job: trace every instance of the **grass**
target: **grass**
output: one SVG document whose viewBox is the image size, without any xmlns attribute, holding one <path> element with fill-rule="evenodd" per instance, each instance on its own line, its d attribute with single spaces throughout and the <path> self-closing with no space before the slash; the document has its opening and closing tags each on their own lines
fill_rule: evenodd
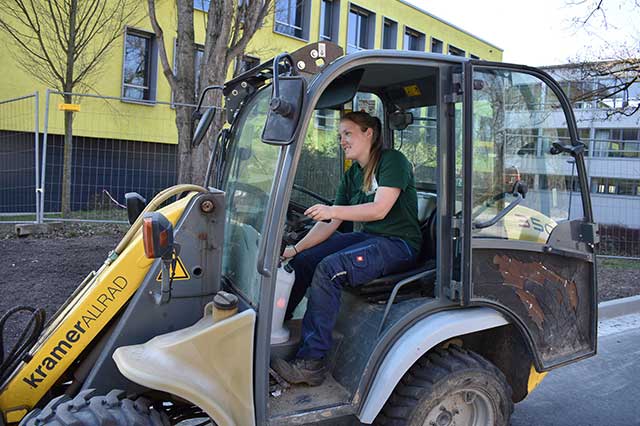
<svg viewBox="0 0 640 426">
<path fill-rule="evenodd" d="M 640 270 L 640 259 L 636 260 L 630 259 L 618 259 L 600 258 L 598 261 L 598 266 L 601 268 L 613 269 L 624 270 Z"/>
</svg>

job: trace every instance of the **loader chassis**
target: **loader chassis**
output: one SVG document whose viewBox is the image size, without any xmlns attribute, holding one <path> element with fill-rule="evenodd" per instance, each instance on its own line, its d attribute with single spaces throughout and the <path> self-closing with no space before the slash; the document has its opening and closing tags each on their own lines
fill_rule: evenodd
<svg viewBox="0 0 640 426">
<path fill-rule="evenodd" d="M 583 159 L 579 150 L 575 121 L 566 97 L 547 75 L 532 68 L 415 52 L 365 51 L 339 58 L 336 48 L 316 43 L 250 70 L 224 85 L 230 129 L 220 133 L 211 162 L 218 188 L 201 189 L 159 210 L 173 224 L 186 279 L 173 282 L 169 302 L 158 302 L 160 262 L 145 258 L 140 232 L 117 258 L 87 278 L 52 321 L 25 362 L 0 390 L 0 408 L 5 422 L 17 422 L 32 408 L 42 408 L 60 393 L 85 396 L 90 388 L 107 395 L 111 389 L 124 389 L 128 395 L 142 395 L 173 421 L 207 415 L 218 424 L 290 425 L 356 419 L 369 423 L 398 411 L 391 392 L 402 390 L 422 368 L 440 387 L 447 379 L 430 367 L 443 358 L 464 373 L 488 378 L 495 390 L 491 395 L 478 392 L 479 399 L 506 398 L 495 418 L 508 419 L 513 403 L 525 398 L 548 370 L 596 353 L 595 234 Z M 344 295 L 334 334 L 334 346 L 328 357 L 330 376 L 318 389 L 295 386 L 285 390 L 269 379 L 270 358 L 293 356 L 300 339 L 300 315 L 287 324 L 293 337 L 285 344 L 271 345 L 270 336 L 277 271 L 282 242 L 299 241 L 312 224 L 302 213 L 305 207 L 293 194 L 299 191 L 319 200 L 332 197 L 333 186 L 320 195 L 300 184 L 303 160 L 311 148 L 320 110 L 345 111 L 345 104 L 364 94 L 379 99 L 386 148 L 401 149 L 396 137 L 408 127 L 391 128 L 391 114 L 429 107 L 436 111 L 424 120 L 436 123 L 432 181 L 417 190 L 434 205 L 421 230 L 432 245 L 426 248 L 421 271 L 387 282 L 388 276 Z M 513 72 L 537 78 L 558 96 L 572 141 L 554 148 L 575 160 L 582 194 L 583 219 L 560 220 L 519 204 L 525 191 L 516 186 L 505 194 L 516 199 L 508 213 L 509 201 L 496 201 L 481 218 L 474 193 L 474 179 L 495 188 L 505 178 L 492 170 L 505 171 L 501 144 L 478 140 L 472 124 L 495 110 L 482 90 Z M 216 292 L 223 289 L 237 295 L 239 313 L 219 323 L 213 322 L 210 302 Z M 426 405 L 412 407 L 408 416 L 438 406 L 427 394 L 417 398 Z M 472 163 L 477 146 L 495 150 L 484 156 L 481 166 Z M 277 104 L 286 103 L 289 96 L 293 113 L 277 117 Z M 332 55 L 325 66 L 315 65 L 320 51 Z M 502 235 L 482 232 L 500 221 Z M 537 224 L 525 230 L 516 216 Z M 485 123 L 505 123 L 504 113 Z M 228 352 L 233 348 L 246 348 L 236 357 Z M 234 341 L 216 356 L 216 347 Z M 209 365 L 209 357 L 224 365 Z M 40 414 L 56 411 L 51 405 Z M 37 410 L 26 418 L 33 423 Z M 282 98 L 269 104 L 278 92 Z"/>
</svg>

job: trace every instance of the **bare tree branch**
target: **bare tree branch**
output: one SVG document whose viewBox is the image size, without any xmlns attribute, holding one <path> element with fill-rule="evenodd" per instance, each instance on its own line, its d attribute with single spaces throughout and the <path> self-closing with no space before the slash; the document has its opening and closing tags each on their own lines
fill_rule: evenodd
<svg viewBox="0 0 640 426">
<path fill-rule="evenodd" d="M 176 77 L 170 65 L 164 41 L 164 33 L 157 19 L 155 7 L 155 0 L 147 0 L 148 5 L 150 21 L 156 37 L 163 72 L 173 92 L 177 92 L 177 84 Z"/>
</svg>

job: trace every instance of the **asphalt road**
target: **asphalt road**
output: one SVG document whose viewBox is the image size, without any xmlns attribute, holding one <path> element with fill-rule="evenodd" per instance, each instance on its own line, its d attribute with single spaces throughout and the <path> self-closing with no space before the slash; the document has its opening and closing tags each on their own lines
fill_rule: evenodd
<svg viewBox="0 0 640 426">
<path fill-rule="evenodd" d="M 640 314 L 634 314 L 601 322 L 599 326 L 598 352 L 596 356 L 551 372 L 526 400 L 516 405 L 512 419 L 511 426 L 559 426 L 623 426 L 640 425 L 640 323 Z"/>
</svg>

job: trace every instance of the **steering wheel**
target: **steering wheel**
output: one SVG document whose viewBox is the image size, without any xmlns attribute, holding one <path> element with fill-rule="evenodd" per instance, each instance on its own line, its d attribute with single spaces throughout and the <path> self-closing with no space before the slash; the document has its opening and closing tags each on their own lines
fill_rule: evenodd
<svg viewBox="0 0 640 426">
<path fill-rule="evenodd" d="M 293 189 L 298 191 L 315 199 L 327 205 L 333 205 L 333 201 L 326 198 L 321 195 L 302 186 L 295 184 L 294 183 L 293 188 Z"/>
</svg>

